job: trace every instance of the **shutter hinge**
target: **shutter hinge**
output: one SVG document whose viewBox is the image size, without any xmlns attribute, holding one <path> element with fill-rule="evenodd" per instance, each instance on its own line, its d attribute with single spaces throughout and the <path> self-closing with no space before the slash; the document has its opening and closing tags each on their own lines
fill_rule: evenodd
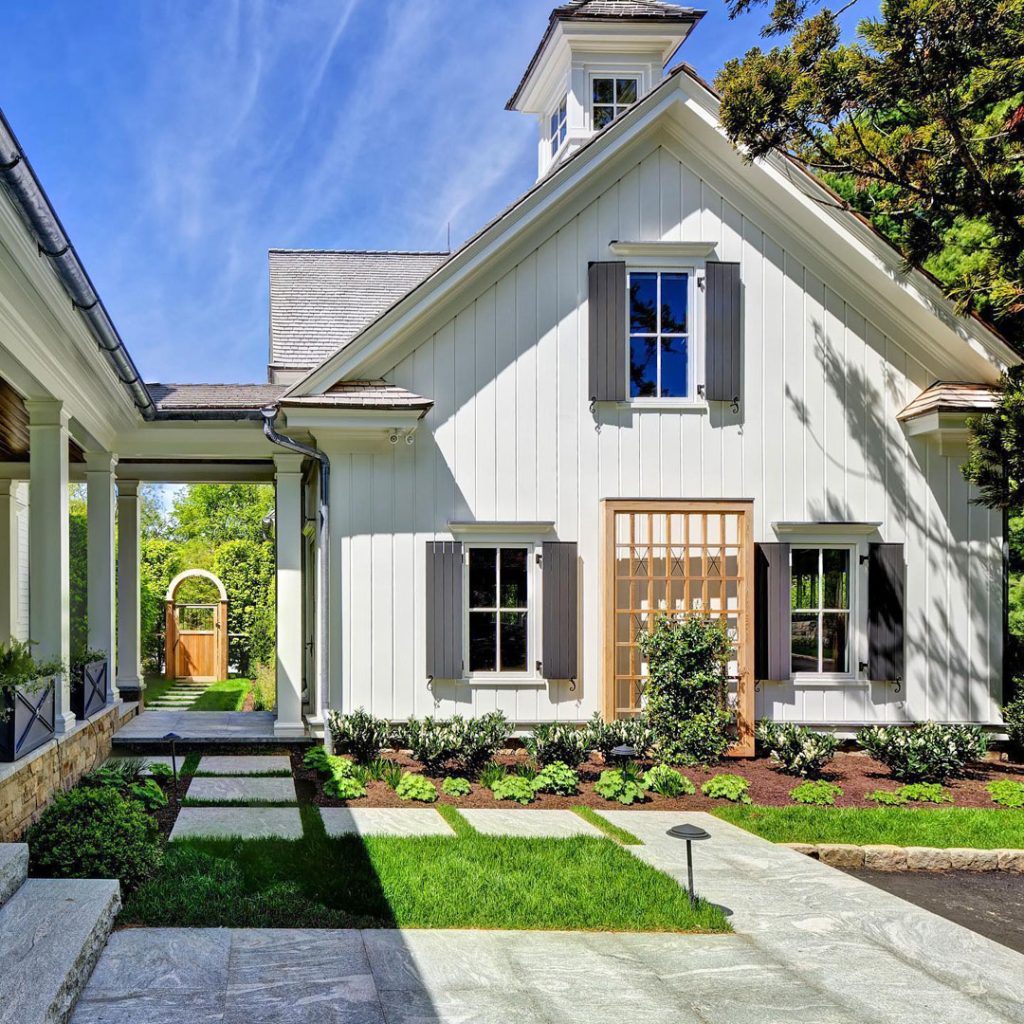
<svg viewBox="0 0 1024 1024">
<path fill-rule="evenodd" d="M 697 286 L 699 290 L 704 291 L 705 289 L 705 275 L 699 274 L 696 279 Z"/>
<path fill-rule="evenodd" d="M 542 661 L 538 660 L 535 663 L 535 671 L 540 675 L 542 671 Z"/>
<path fill-rule="evenodd" d="M 859 564 L 862 565 L 870 561 L 870 556 L 863 554 L 859 556 Z"/>
<path fill-rule="evenodd" d="M 543 567 L 543 557 L 542 552 L 539 551 L 535 553 L 535 559 L 537 567 Z"/>
<path fill-rule="evenodd" d="M 698 384 L 696 390 L 699 398 L 706 398 L 706 385 L 702 383 Z"/>
</svg>

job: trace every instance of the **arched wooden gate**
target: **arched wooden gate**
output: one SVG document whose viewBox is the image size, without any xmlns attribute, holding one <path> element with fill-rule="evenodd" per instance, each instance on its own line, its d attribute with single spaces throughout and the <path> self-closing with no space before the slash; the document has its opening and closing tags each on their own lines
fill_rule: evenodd
<svg viewBox="0 0 1024 1024">
<path fill-rule="evenodd" d="M 165 635 L 165 679 L 200 681 L 216 681 L 228 678 L 228 599 L 223 583 L 215 574 L 203 569 L 190 569 L 179 574 L 170 582 L 165 599 L 166 630 Z M 217 602 L 207 603 L 177 602 L 176 595 L 180 584 L 189 578 L 209 579 L 216 587 L 219 595 Z"/>
</svg>

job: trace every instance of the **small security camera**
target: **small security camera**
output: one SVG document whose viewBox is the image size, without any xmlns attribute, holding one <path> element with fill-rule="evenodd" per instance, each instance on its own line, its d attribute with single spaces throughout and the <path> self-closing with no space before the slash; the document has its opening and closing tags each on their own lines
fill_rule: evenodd
<svg viewBox="0 0 1024 1024">
<path fill-rule="evenodd" d="M 396 432 L 392 432 L 389 436 L 388 441 L 393 445 L 397 445 L 399 441 L 399 434 Z"/>
</svg>

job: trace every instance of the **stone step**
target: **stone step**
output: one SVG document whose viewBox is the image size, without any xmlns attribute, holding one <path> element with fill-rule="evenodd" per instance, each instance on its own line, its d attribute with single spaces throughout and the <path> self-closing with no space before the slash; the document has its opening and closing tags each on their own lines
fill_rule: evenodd
<svg viewBox="0 0 1024 1024">
<path fill-rule="evenodd" d="M 20 843 L 0 844 L 0 908 L 14 895 L 27 877 L 29 860 L 28 845 Z"/>
<path fill-rule="evenodd" d="M 119 883 L 115 880 L 33 879 L 26 880 L 0 910 L 0 1024 L 66 1024 L 108 939 L 121 904 Z"/>
</svg>

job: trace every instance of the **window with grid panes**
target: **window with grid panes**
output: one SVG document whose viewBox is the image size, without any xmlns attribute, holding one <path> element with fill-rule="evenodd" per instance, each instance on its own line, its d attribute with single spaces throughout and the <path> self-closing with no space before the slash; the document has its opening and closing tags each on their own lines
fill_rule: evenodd
<svg viewBox="0 0 1024 1024">
<path fill-rule="evenodd" d="M 591 112 L 593 128 L 596 132 L 606 126 L 637 102 L 639 87 L 638 78 L 632 77 L 595 76 L 592 80 L 592 103 Z"/>
<path fill-rule="evenodd" d="M 825 675 L 850 673 L 851 549 L 844 547 L 793 547 L 791 551 L 791 647 L 793 672 Z"/>
<path fill-rule="evenodd" d="M 530 547 L 512 546 L 473 546 L 468 549 L 468 664 L 470 673 L 524 673 L 529 671 Z"/>
</svg>

